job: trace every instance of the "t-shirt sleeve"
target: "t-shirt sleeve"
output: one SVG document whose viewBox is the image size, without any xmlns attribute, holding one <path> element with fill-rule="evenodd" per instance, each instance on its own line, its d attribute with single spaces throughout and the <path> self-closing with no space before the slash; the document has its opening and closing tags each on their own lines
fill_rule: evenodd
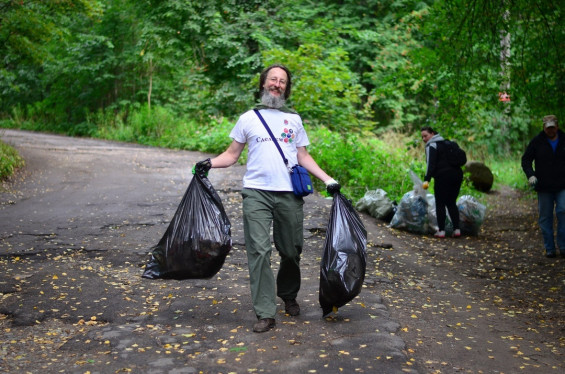
<svg viewBox="0 0 565 374">
<path fill-rule="evenodd" d="M 249 112 L 247 112 L 242 115 L 241 115 L 230 133 L 230 138 L 231 138 L 239 143 L 247 143 L 247 135 L 246 133 L 244 124 L 250 119 L 248 119 L 249 115 Z"/>
</svg>

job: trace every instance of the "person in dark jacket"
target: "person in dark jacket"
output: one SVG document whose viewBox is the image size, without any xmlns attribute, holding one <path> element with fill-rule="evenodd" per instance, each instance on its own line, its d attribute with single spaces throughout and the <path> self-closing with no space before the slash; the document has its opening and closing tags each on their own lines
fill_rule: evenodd
<svg viewBox="0 0 565 374">
<path fill-rule="evenodd" d="M 565 257 L 565 133 L 559 129 L 557 116 L 553 115 L 548 115 L 543 118 L 543 130 L 530 141 L 521 159 L 521 165 L 530 185 L 537 191 L 538 197 L 539 222 L 547 258 L 556 258 L 556 250 L 554 232 L 554 211 L 557 219 L 557 244 L 561 256 Z"/>
<path fill-rule="evenodd" d="M 459 212 L 456 203 L 460 190 L 463 179 L 463 172 L 461 168 L 450 165 L 446 157 L 447 147 L 445 139 L 430 127 L 426 126 L 421 129 L 421 135 L 422 139 L 426 144 L 426 156 L 427 168 L 422 188 L 427 189 L 432 178 L 436 181 L 434 186 L 436 210 L 438 229 L 434 236 L 440 238 L 445 238 L 446 212 L 446 207 L 453 226 L 453 237 L 457 237 L 461 236 L 460 227 Z"/>
</svg>

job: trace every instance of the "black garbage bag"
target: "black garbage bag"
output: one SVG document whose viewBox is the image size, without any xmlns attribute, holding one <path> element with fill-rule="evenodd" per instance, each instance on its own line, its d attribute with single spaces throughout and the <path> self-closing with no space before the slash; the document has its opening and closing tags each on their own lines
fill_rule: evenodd
<svg viewBox="0 0 565 374">
<path fill-rule="evenodd" d="M 325 317 L 334 310 L 346 304 L 360 293 L 364 281 L 366 266 L 366 254 L 367 232 L 362 222 L 350 201 L 340 193 L 335 193 L 324 244 L 324 252 L 321 263 L 319 301 Z"/>
<path fill-rule="evenodd" d="M 232 247 L 231 238 L 231 225 L 220 198 L 207 177 L 195 173 L 165 233 L 157 245 L 151 248 L 152 252 L 151 259 L 147 265 L 142 277 L 152 279 L 160 278 L 175 279 L 207 279 L 213 277 L 222 267 L 226 257 Z"/>
</svg>

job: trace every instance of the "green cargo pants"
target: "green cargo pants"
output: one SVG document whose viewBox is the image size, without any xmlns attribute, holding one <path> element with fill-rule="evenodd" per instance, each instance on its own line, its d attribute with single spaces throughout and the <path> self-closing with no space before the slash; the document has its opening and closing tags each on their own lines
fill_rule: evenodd
<svg viewBox="0 0 565 374">
<path fill-rule="evenodd" d="M 299 265 L 303 244 L 303 199 L 295 196 L 292 192 L 276 192 L 244 188 L 242 191 L 243 205 L 244 234 L 248 260 L 252 301 L 256 315 L 259 319 L 266 318 L 274 318 L 276 313 L 276 295 L 284 299 L 295 299 L 300 288 L 301 278 Z M 271 255 L 272 249 L 270 237 L 271 224 L 273 228 L 273 241 L 281 259 L 275 286 L 275 280 L 271 266 Z"/>
</svg>

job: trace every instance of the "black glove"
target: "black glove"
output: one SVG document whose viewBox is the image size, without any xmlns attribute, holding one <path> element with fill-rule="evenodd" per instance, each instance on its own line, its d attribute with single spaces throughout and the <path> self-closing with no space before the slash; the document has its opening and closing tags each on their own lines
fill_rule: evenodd
<svg viewBox="0 0 565 374">
<path fill-rule="evenodd" d="M 340 184 L 336 182 L 337 183 L 332 183 L 327 185 L 326 190 L 329 193 L 332 197 L 335 193 L 339 193 L 341 188 Z"/>
<path fill-rule="evenodd" d="M 208 175 L 208 171 L 211 169 L 212 165 L 210 159 L 210 158 L 207 159 L 199 162 L 193 167 L 192 172 L 194 174 L 198 173 L 198 175 L 202 175 L 206 176 Z"/>
</svg>

